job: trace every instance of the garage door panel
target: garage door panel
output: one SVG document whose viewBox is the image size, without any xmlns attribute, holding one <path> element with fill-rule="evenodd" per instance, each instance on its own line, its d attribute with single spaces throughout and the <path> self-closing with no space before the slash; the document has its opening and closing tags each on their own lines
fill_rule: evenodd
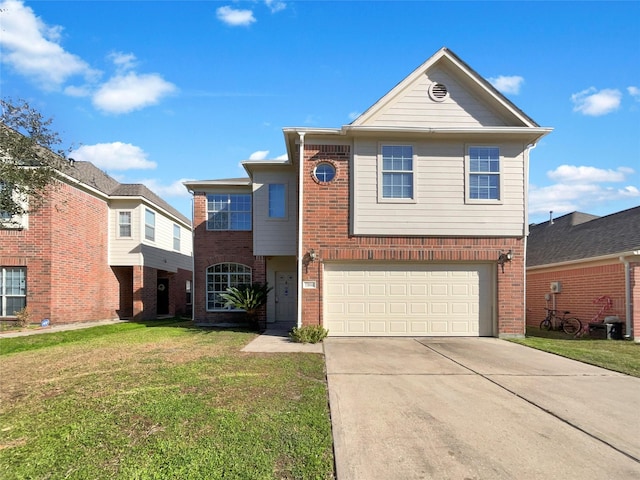
<svg viewBox="0 0 640 480">
<path fill-rule="evenodd" d="M 491 322 L 491 270 L 489 265 L 437 264 L 388 264 L 355 263 L 351 264 L 325 264 L 324 285 L 324 324 L 330 335 L 377 336 L 417 336 L 422 335 L 445 336 L 478 336 L 481 329 L 486 336 L 492 333 Z"/>
</svg>

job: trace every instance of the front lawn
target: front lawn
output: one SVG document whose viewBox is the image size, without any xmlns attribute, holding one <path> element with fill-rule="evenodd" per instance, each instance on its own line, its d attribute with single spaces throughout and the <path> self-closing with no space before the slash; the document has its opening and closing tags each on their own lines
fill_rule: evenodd
<svg viewBox="0 0 640 480">
<path fill-rule="evenodd" d="M 546 332 L 535 328 L 527 327 L 527 337 L 523 339 L 513 339 L 514 342 L 580 361 L 637 377 L 640 377 L 640 344 L 626 340 L 603 340 L 591 339 L 587 337 L 575 338 L 566 335 L 561 332 Z"/>
<path fill-rule="evenodd" d="M 247 354 L 239 350 L 255 337 L 254 333 L 195 329 L 189 323 L 151 322 L 147 324 L 125 323 L 66 332 L 0 339 L 0 479 L 333 479 L 332 440 L 323 357 L 313 354 Z"/>
</svg>

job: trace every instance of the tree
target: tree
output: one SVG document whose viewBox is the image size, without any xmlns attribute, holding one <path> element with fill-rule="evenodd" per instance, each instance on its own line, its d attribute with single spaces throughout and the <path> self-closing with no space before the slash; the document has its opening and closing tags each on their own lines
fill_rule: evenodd
<svg viewBox="0 0 640 480">
<path fill-rule="evenodd" d="M 13 101 L 9 99 L 0 99 L 0 216 L 6 219 L 16 215 L 23 215 L 36 210 L 42 205 L 46 188 L 51 184 L 66 167 L 66 151 L 55 148 L 62 143 L 57 133 L 51 130 L 52 119 L 46 119 L 24 100 Z"/>
</svg>

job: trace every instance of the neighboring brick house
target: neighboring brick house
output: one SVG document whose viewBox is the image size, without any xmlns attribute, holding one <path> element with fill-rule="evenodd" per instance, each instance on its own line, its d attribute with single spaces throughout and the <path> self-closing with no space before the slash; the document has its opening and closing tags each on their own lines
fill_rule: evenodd
<svg viewBox="0 0 640 480">
<path fill-rule="evenodd" d="M 602 321 L 605 316 L 617 316 L 623 320 L 625 335 L 638 341 L 640 326 L 640 206 L 602 217 L 576 212 L 530 227 L 527 249 L 527 325 L 538 326 L 545 315 L 545 307 L 569 311 L 585 324 L 591 322 L 596 313 L 602 312 L 597 321 Z M 611 308 L 603 309 L 603 297 L 611 298 Z"/>
<path fill-rule="evenodd" d="M 188 314 L 187 293 L 192 278 L 191 235 L 190 221 L 143 185 L 137 184 L 121 184 L 88 162 L 70 162 L 58 181 L 48 188 L 43 207 L 21 218 L 5 218 L 0 223 L 0 318 L 12 318 L 19 309 L 27 305 L 33 323 L 48 319 L 53 324 L 58 324 L 117 318 L 130 319 L 151 319 L 161 315 Z"/>
<path fill-rule="evenodd" d="M 540 127 L 454 54 L 444 47 L 351 123 L 340 128 L 284 128 L 288 161 L 243 161 L 249 178 L 185 182 L 194 197 L 194 320 L 211 323 L 227 321 L 238 313 L 226 309 L 216 296 L 231 284 L 267 280 L 274 288 L 263 316 L 267 321 L 303 325 L 322 325 L 334 336 L 520 336 L 524 334 L 525 239 L 527 234 L 526 189 L 530 148 L 552 129 Z"/>
</svg>

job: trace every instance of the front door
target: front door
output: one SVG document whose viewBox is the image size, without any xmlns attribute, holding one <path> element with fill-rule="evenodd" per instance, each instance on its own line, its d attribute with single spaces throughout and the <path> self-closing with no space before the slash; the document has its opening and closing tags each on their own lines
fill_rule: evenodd
<svg viewBox="0 0 640 480">
<path fill-rule="evenodd" d="M 294 323 L 296 319 L 296 278 L 295 273 L 289 272 L 276 272 L 275 302 L 276 306 L 276 322 L 283 322 Z"/>
<path fill-rule="evenodd" d="M 169 279 L 165 278 L 158 278 L 157 283 L 157 315 L 165 315 L 169 313 Z"/>
</svg>

